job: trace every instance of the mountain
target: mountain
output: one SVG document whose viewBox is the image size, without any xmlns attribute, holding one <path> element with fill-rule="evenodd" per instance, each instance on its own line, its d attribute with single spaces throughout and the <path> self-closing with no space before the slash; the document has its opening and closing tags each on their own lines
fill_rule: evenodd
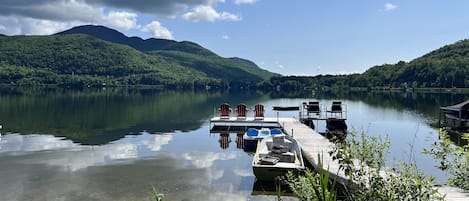
<svg viewBox="0 0 469 201">
<path fill-rule="evenodd" d="M 186 88 L 203 87 L 207 85 L 221 87 L 251 87 L 262 81 L 276 75 L 260 68 L 252 62 L 237 58 L 223 58 L 204 48 L 192 42 L 184 41 L 180 42 L 161 39 L 150 39 L 144 40 L 137 37 L 128 37 L 118 31 L 101 26 L 92 26 L 88 25 L 73 28 L 50 36 L 0 36 L 0 84 L 17 85 L 25 84 L 30 85 L 58 85 L 71 87 L 97 85 L 101 86 L 105 82 L 107 86 L 114 85 L 153 85 L 171 88 Z"/>
<path fill-rule="evenodd" d="M 138 37 L 128 37 L 118 31 L 102 26 L 88 25 L 80 26 L 61 32 L 56 35 L 77 34 L 87 34 L 106 41 L 127 45 L 143 52 L 149 53 L 153 55 L 159 55 L 179 63 L 179 64 L 205 73 L 212 77 L 220 78 L 231 82 L 236 81 L 247 82 L 252 81 L 257 82 L 268 79 L 273 76 L 279 76 L 278 74 L 274 74 L 258 67 L 257 65 L 250 61 L 238 58 L 224 58 L 201 46 L 195 43 L 187 41 L 183 41 L 179 42 L 171 40 L 150 38 L 145 40 Z M 247 78 L 241 80 L 239 78 Z"/>
<path fill-rule="evenodd" d="M 92 25 L 82 25 L 84 26 L 79 26 L 54 34 L 56 35 L 79 34 L 85 34 L 93 36 L 100 39 L 114 43 L 129 45 L 135 49 L 142 51 L 162 50 L 173 46 L 179 42 L 171 40 L 150 38 L 151 39 L 144 40 L 138 37 L 128 37 L 121 33 L 113 29 L 108 28 L 104 26 Z"/>
<path fill-rule="evenodd" d="M 39 85 L 43 84 L 73 86 L 100 85 L 104 83 L 112 85 L 158 85 L 162 86 L 191 85 L 195 82 L 201 85 L 212 82 L 216 84 L 217 79 L 208 77 L 204 73 L 185 67 L 161 57 L 149 55 L 134 49 L 128 46 L 107 42 L 88 35 L 78 34 L 59 36 L 12 36 L 0 37 L 0 84 L 30 84 Z"/>
</svg>

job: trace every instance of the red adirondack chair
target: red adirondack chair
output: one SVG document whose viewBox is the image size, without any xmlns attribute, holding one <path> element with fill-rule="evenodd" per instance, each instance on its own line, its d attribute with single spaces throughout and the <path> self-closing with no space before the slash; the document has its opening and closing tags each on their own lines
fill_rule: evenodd
<svg viewBox="0 0 469 201">
<path fill-rule="evenodd" d="M 261 104 L 256 104 L 254 108 L 254 119 L 257 120 L 263 120 L 264 118 L 264 106 Z"/>
<path fill-rule="evenodd" d="M 238 104 L 236 109 L 237 115 L 237 119 L 246 119 L 247 117 L 247 112 L 248 110 L 246 105 L 244 104 Z"/>
<path fill-rule="evenodd" d="M 221 104 L 219 109 L 220 115 L 220 119 L 229 119 L 231 115 L 232 110 L 229 104 L 228 103 L 225 103 Z"/>
</svg>

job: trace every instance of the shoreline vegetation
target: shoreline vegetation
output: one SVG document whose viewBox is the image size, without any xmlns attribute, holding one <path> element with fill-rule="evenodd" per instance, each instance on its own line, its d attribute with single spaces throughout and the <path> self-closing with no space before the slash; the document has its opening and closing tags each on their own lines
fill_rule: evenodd
<svg viewBox="0 0 469 201">
<path fill-rule="evenodd" d="M 266 88 L 253 85 L 242 87 L 231 87 L 229 83 L 206 84 L 200 83 L 189 83 L 180 86 L 176 84 L 162 84 L 158 85 L 140 84 L 109 84 L 106 82 L 95 82 L 91 84 L 70 85 L 64 84 L 42 84 L 38 83 L 34 84 L 30 83 L 22 83 L 16 84 L 0 83 L 0 88 L 30 88 L 45 89 L 49 88 L 66 89 L 105 88 L 128 89 L 146 89 L 169 90 L 193 90 L 197 91 L 204 90 L 211 91 L 209 90 L 232 91 L 243 91 L 258 90 L 264 92 L 285 92 L 292 93 L 292 90 L 286 90 L 282 90 L 279 86 L 277 89 L 273 88 Z M 313 88 L 309 87 L 304 87 L 306 88 L 293 90 L 295 92 L 301 94 L 311 92 L 311 93 L 332 92 L 343 92 L 347 91 L 354 92 L 391 92 L 422 93 L 446 93 L 469 94 L 469 87 L 465 88 L 448 87 L 422 88 L 407 88 L 385 87 L 317 87 Z"/>
</svg>

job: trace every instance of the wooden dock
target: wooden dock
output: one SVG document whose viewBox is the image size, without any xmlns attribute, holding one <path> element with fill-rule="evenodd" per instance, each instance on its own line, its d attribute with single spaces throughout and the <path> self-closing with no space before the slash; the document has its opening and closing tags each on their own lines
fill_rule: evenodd
<svg viewBox="0 0 469 201">
<path fill-rule="evenodd" d="M 469 192 L 467 191 L 465 191 L 459 188 L 447 186 L 440 186 L 442 187 L 438 187 L 438 192 L 442 195 L 446 195 L 444 200 L 447 201 L 468 201 L 469 199 Z"/>
<path fill-rule="evenodd" d="M 211 132 L 245 132 L 249 128 L 281 128 L 281 125 L 279 123 L 279 118 L 272 118 L 256 119 L 253 117 L 249 117 L 242 119 L 236 117 L 224 118 L 222 119 L 218 117 L 215 117 L 210 120 L 210 126 Z"/>
<path fill-rule="evenodd" d="M 279 124 L 281 124 L 286 134 L 293 136 L 296 141 L 298 142 L 302 149 L 302 153 L 304 158 L 309 161 L 309 163 L 313 165 L 314 168 L 318 168 L 318 154 L 321 158 L 323 165 L 326 170 L 328 169 L 332 176 L 336 175 L 338 176 L 338 180 L 341 184 L 345 184 L 348 179 L 343 171 L 339 171 L 339 164 L 337 160 L 333 160 L 329 153 L 331 151 L 332 151 L 335 145 L 331 142 L 325 137 L 317 132 L 306 125 L 293 118 L 279 118 Z"/>
<path fill-rule="evenodd" d="M 339 183 L 344 184 L 349 180 L 343 171 L 340 171 L 338 160 L 333 160 L 329 153 L 333 150 L 335 145 L 325 137 L 306 125 L 296 119 L 292 118 L 279 117 L 273 118 L 265 118 L 261 120 L 256 120 L 253 118 L 242 119 L 242 120 L 232 117 L 228 119 L 221 119 L 216 117 L 211 119 L 210 123 L 212 124 L 211 129 L 216 126 L 224 125 L 223 129 L 229 129 L 238 126 L 244 127 L 255 126 L 255 127 L 268 125 L 274 127 L 282 127 L 286 134 L 294 137 L 302 148 L 302 155 L 314 168 L 318 168 L 318 156 L 320 154 L 324 169 L 330 172 L 332 177 L 337 175 Z M 441 195 L 446 195 L 445 200 L 450 201 L 469 201 L 469 192 L 458 188 L 446 186 L 442 186 L 440 187 L 436 187 Z"/>
</svg>

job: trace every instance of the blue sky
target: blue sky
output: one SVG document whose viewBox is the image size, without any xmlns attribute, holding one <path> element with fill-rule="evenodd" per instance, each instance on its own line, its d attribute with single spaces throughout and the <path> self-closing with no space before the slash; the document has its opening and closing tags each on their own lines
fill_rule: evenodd
<svg viewBox="0 0 469 201">
<path fill-rule="evenodd" d="M 186 40 L 195 42 L 224 57 L 239 57 L 251 60 L 264 69 L 285 75 L 343 74 L 347 73 L 362 72 L 375 65 L 396 63 L 401 60 L 409 61 L 440 47 L 469 37 L 469 1 L 465 0 L 398 0 L 392 1 L 370 0 L 332 0 L 328 1 L 318 0 L 143 0 L 136 1 L 120 0 L 0 0 L 0 33 L 10 35 L 26 34 L 31 35 L 50 34 L 82 24 L 98 24 L 108 26 L 131 36 L 165 38 L 179 41 Z"/>
</svg>

